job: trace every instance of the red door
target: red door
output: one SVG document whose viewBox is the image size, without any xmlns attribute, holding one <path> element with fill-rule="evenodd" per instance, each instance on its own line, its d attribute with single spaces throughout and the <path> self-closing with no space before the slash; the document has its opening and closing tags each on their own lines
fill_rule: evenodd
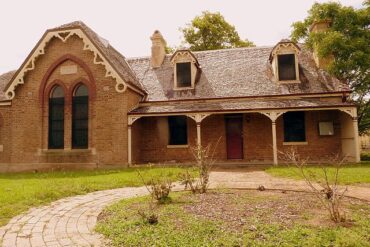
<svg viewBox="0 0 370 247">
<path fill-rule="evenodd" d="M 243 159 L 243 138 L 242 134 L 243 124 L 243 116 L 241 115 L 229 115 L 225 116 L 226 129 L 227 151 L 227 158 L 230 159 Z"/>
</svg>

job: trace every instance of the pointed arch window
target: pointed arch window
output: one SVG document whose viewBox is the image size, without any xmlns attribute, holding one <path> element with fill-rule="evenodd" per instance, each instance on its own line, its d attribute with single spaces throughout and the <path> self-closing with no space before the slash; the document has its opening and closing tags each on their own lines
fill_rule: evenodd
<svg viewBox="0 0 370 247">
<path fill-rule="evenodd" d="M 49 99 L 49 133 L 48 137 L 49 137 L 48 145 L 49 149 L 63 149 L 64 147 L 64 92 L 63 88 L 57 84 L 52 90 Z"/>
<path fill-rule="evenodd" d="M 88 113 L 89 109 L 88 105 L 89 99 L 88 88 L 83 84 L 79 84 L 75 89 L 73 94 L 72 105 L 72 148 L 77 149 L 83 149 L 88 148 Z"/>
</svg>

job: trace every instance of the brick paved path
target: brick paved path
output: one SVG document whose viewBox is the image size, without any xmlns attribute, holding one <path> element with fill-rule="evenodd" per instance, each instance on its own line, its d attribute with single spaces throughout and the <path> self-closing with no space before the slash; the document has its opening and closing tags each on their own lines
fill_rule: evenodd
<svg viewBox="0 0 370 247">
<path fill-rule="evenodd" d="M 95 192 L 84 195 L 62 199 L 54 202 L 50 205 L 32 209 L 24 214 L 18 216 L 14 218 L 4 227 L 0 229 L 0 246 L 2 241 L 3 247 L 54 246 L 102 246 L 102 238 L 93 231 L 96 223 L 97 217 L 104 207 L 112 203 L 122 199 L 147 194 L 147 190 L 142 187 L 137 188 L 125 188 L 102 191 Z"/>
<path fill-rule="evenodd" d="M 4 227 L 0 228 L 0 245 L 3 244 L 3 247 L 26 247 L 30 246 L 34 247 L 43 246 L 100 246 L 104 245 L 104 239 L 98 234 L 93 231 L 99 214 L 106 206 L 122 199 L 127 198 L 144 195 L 148 193 L 144 187 L 136 188 L 124 188 L 95 192 L 84 195 L 67 198 L 56 201 L 47 206 L 40 207 L 32 209 L 25 213 L 14 218 Z M 218 171 L 212 172 L 210 177 L 211 187 L 246 188 L 256 188 L 260 185 L 264 185 L 267 189 L 304 190 L 308 189 L 303 181 L 273 177 L 262 171 L 247 172 L 243 171 L 232 171 Z M 366 187 L 349 186 L 349 193 L 351 196 L 366 200 L 370 203 L 370 188 Z M 179 190 L 178 185 L 174 190 Z"/>
</svg>

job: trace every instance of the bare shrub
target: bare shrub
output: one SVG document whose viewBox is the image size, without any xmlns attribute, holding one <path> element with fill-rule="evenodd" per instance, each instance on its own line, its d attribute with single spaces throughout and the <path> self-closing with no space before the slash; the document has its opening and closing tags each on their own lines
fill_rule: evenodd
<svg viewBox="0 0 370 247">
<path fill-rule="evenodd" d="M 332 220 L 337 223 L 346 221 L 345 213 L 341 207 L 344 196 L 347 191 L 347 187 L 343 188 L 339 187 L 339 178 L 340 170 L 344 162 L 345 158 L 341 158 L 338 154 L 329 162 L 333 164 L 334 172 L 334 177 L 330 179 L 328 167 L 320 164 L 319 166 L 321 173 L 317 174 L 314 172 L 307 169 L 307 160 L 303 159 L 300 159 L 297 149 L 293 148 L 284 154 L 286 160 L 291 162 L 294 166 L 298 168 L 298 173 L 304 180 L 320 203 L 326 208 Z"/>
<path fill-rule="evenodd" d="M 153 201 L 154 200 L 150 200 L 149 205 L 148 203 L 148 208 L 147 210 L 141 209 L 138 210 L 138 213 L 141 217 L 144 222 L 153 225 L 158 223 L 158 215 L 155 211 L 155 207 Z"/>
<path fill-rule="evenodd" d="M 139 176 L 146 188 L 150 194 L 152 199 L 155 199 L 157 202 L 162 203 L 169 201 L 169 195 L 173 187 L 173 182 L 171 178 L 170 174 L 161 174 L 160 176 L 154 177 L 153 176 L 148 178 L 149 179 L 145 179 L 141 172 L 138 169 L 137 172 Z"/>
<path fill-rule="evenodd" d="M 155 201 L 158 203 L 165 203 L 171 201 L 169 195 L 173 187 L 173 182 L 171 178 L 172 173 L 161 173 L 160 176 L 150 176 L 147 178 L 145 178 L 140 170 L 137 171 L 139 177 L 150 194 L 150 198 L 149 200 L 147 209 L 141 208 L 143 209 L 138 210 L 138 215 L 142 218 L 144 222 L 152 225 L 157 224 L 159 220 L 159 217 L 156 211 Z M 153 165 L 149 164 L 149 168 Z"/>
<path fill-rule="evenodd" d="M 184 186 L 185 184 L 185 190 L 189 189 L 194 193 L 206 193 L 209 185 L 209 177 L 211 169 L 215 162 L 214 156 L 219 139 L 216 145 L 212 149 L 210 144 L 206 146 L 202 146 L 201 144 L 197 144 L 196 146 L 192 147 L 192 153 L 195 160 L 195 167 L 191 170 L 188 169 L 184 172 L 179 174 L 179 179 Z"/>
</svg>

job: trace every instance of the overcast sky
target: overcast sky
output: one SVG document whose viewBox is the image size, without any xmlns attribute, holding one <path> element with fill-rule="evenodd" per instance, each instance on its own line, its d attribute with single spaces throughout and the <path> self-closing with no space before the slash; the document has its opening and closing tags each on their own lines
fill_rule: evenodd
<svg viewBox="0 0 370 247">
<path fill-rule="evenodd" d="M 65 0 L 61 1 L 43 0 L 2 0 L 0 4 L 0 28 L 1 32 L 0 59 L 0 74 L 18 68 L 41 37 L 46 29 L 77 20 L 81 20 L 101 36 L 109 40 L 110 44 L 127 57 L 145 56 L 150 54 L 151 42 L 149 38 L 155 29 L 159 29 L 170 46 L 179 45 L 182 38 L 178 27 L 184 27 L 190 20 L 203 11 L 208 10 L 212 12 L 219 11 L 226 19 L 230 23 L 234 25 L 242 38 L 252 40 L 257 46 L 266 45 L 272 45 L 280 40 L 289 36 L 292 22 L 303 19 L 314 0 L 237 0 L 189 0 L 185 1 L 167 0 L 132 0 L 128 1 L 118 0 Z M 363 0 L 340 0 L 342 4 L 360 7 Z"/>
</svg>

